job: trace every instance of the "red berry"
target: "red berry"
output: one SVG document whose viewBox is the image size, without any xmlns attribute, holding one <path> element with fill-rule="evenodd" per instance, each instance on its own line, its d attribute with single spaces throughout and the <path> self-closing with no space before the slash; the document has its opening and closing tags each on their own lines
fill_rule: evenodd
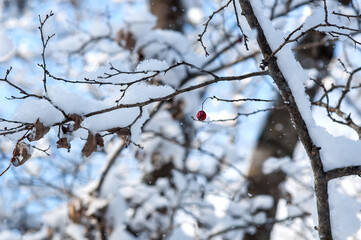
<svg viewBox="0 0 361 240">
<path fill-rule="evenodd" d="M 205 112 L 202 110 L 198 112 L 197 115 L 197 119 L 200 121 L 204 121 L 205 120 L 207 116 Z"/>
<path fill-rule="evenodd" d="M 238 43 L 242 43 L 243 40 L 244 39 L 240 36 L 237 41 Z"/>
</svg>

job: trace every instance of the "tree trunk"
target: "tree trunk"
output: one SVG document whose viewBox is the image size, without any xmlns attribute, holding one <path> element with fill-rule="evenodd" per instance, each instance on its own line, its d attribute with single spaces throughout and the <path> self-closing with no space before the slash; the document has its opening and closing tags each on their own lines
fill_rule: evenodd
<svg viewBox="0 0 361 240">
<path fill-rule="evenodd" d="M 279 185 L 285 180 L 286 174 L 280 170 L 267 174 L 263 174 L 263 166 L 266 160 L 272 157 L 279 158 L 287 156 L 292 157 L 296 145 L 299 139 L 290 118 L 289 112 L 285 110 L 276 110 L 269 114 L 264 128 L 258 140 L 257 145 L 252 154 L 250 168 L 248 173 L 249 181 L 248 192 L 253 197 L 260 195 L 269 195 L 273 197 L 274 201 L 273 207 L 265 211 L 268 219 L 274 219 L 276 215 L 278 202 L 282 197 L 282 193 Z M 320 44 L 309 44 L 320 42 L 325 36 L 324 34 L 315 32 L 307 35 L 299 43 L 300 48 L 298 48 L 296 56 L 304 68 L 314 68 L 319 70 L 318 79 L 320 80 L 327 75 L 327 66 L 333 56 L 333 43 L 327 46 Z M 254 234 L 246 234 L 243 240 L 259 240 L 270 239 L 272 230 L 274 225 L 271 220 L 271 223 L 258 226 Z M 318 87 L 316 85 L 307 92 L 311 99 L 314 97 Z M 303 48 L 307 45 L 311 45 L 311 47 Z M 323 64 L 319 65 L 321 61 Z"/>
<path fill-rule="evenodd" d="M 183 17 L 184 9 L 182 5 L 182 1 L 180 0 L 149 0 L 151 8 L 151 12 L 156 16 L 157 16 L 157 23 L 156 28 L 167 29 L 173 30 L 181 32 L 183 27 L 184 21 Z"/>
</svg>

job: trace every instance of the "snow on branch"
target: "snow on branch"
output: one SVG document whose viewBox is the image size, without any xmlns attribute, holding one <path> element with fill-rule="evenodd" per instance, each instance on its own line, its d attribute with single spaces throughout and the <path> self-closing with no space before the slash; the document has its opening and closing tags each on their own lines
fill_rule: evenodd
<svg viewBox="0 0 361 240">
<path fill-rule="evenodd" d="M 47 66 L 45 52 L 49 42 L 55 34 L 48 35 L 44 29 L 49 19 L 55 15 L 52 11 L 43 19 L 39 16 L 39 27 L 42 46 L 42 64 L 38 64 L 43 69 L 43 85 L 44 95 L 28 92 L 10 80 L 11 67 L 7 71 L 4 78 L 0 80 L 19 92 L 22 96 L 11 96 L 11 100 L 21 100 L 22 102 L 12 119 L 1 119 L 0 136 L 6 136 L 18 142 L 14 152 L 19 150 L 22 145 L 31 146 L 24 141 L 37 141 L 43 138 L 50 129 L 57 129 L 57 148 L 64 148 L 70 151 L 74 133 L 78 131 L 87 136 L 82 151 L 84 156 L 89 157 L 93 152 L 101 150 L 104 145 L 103 137 L 114 134 L 126 137 L 126 145 L 131 143 L 140 147 L 137 143 L 142 125 L 149 117 L 149 111 L 153 103 L 162 103 L 181 94 L 193 91 L 223 81 L 241 81 L 252 77 L 268 75 L 267 71 L 254 72 L 237 76 L 219 76 L 213 72 L 184 61 L 177 62 L 169 67 L 164 61 L 154 60 L 141 61 L 134 71 L 123 71 L 124 67 L 111 64 L 108 70 L 103 67 L 89 74 L 82 80 L 72 80 L 55 76 Z M 151 82 L 164 76 L 171 70 L 185 66 L 189 75 L 199 74 L 206 75 L 211 79 L 185 87 L 173 88 L 165 84 L 152 84 Z M 89 100 L 74 92 L 70 93 L 65 89 L 73 84 L 94 85 L 103 86 L 107 85 L 112 86 L 118 91 L 118 95 L 110 97 L 101 101 Z M 49 79 L 65 83 L 62 87 L 48 86 Z"/>
</svg>

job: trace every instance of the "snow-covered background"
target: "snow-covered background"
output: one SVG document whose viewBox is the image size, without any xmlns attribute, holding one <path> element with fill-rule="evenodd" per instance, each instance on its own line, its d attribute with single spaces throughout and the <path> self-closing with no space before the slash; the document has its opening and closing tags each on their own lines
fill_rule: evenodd
<svg viewBox="0 0 361 240">
<path fill-rule="evenodd" d="M 250 160 L 271 109 L 279 102 L 277 88 L 270 77 L 263 74 L 247 78 L 233 77 L 251 73 L 259 73 L 262 59 L 256 40 L 257 33 L 249 27 L 237 1 L 181 1 L 181 9 L 173 6 L 171 15 L 181 14 L 182 32 L 157 28 L 157 18 L 151 10 L 156 1 L 147 0 L 77 1 L 0 0 L 0 171 L 5 170 L 13 158 L 24 164 L 18 167 L 13 166 L 0 177 L 0 239 L 171 239 L 241 239 L 244 235 L 255 233 L 260 226 L 273 225 L 271 239 L 317 239 L 317 218 L 313 187 L 313 175 L 309 160 L 301 144 L 297 144 L 291 156 L 269 158 L 263 165 L 264 175 L 282 170 L 287 176 L 280 186 L 282 195 L 277 203 L 271 195 L 253 195 L 248 192 L 248 175 Z M 297 41 L 285 45 L 275 56 L 288 83 L 314 142 L 320 147 L 325 171 L 343 167 L 360 165 L 361 148 L 357 126 L 361 126 L 360 91 L 360 56 L 359 34 L 351 29 L 360 29 L 359 18 L 334 15 L 333 11 L 354 16 L 359 14 L 361 2 L 356 0 L 346 5 L 334 0 L 328 3 L 328 21 L 348 29 L 321 26 L 316 30 L 330 33 L 325 44 L 334 44 L 332 60 L 321 68 L 328 73 L 320 80 L 327 91 L 333 89 L 327 95 L 328 105 L 336 106 L 346 87 L 346 82 L 352 77 L 347 95 L 338 108 L 353 119 L 351 124 L 335 113 L 328 114 L 323 107 L 312 106 L 304 86 L 313 85 L 320 68 L 303 69 L 295 57 Z M 252 5 L 272 49 L 276 50 L 293 30 L 303 24 L 293 37 L 325 21 L 324 2 L 255 0 Z M 353 176 L 329 181 L 329 198 L 334 239 L 361 239 L 359 214 L 360 206 L 360 176 Z M 197 112 L 202 109 L 208 114 L 204 122 L 196 120 Z M 270 220 L 265 213 L 278 205 L 276 216 Z M 314 99 L 321 99 L 324 89 L 320 87 Z M 277 125 L 268 131 L 282 131 L 283 125 Z M 200 37 L 210 55 L 206 57 Z M 47 44 L 44 49 L 41 36 Z M 44 78 L 44 58 L 46 67 Z"/>
</svg>

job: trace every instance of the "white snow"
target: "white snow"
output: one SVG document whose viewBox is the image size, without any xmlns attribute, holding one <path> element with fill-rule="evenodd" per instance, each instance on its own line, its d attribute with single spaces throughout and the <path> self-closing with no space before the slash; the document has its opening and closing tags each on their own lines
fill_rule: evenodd
<svg viewBox="0 0 361 240">
<path fill-rule="evenodd" d="M 64 119 L 64 117 L 60 111 L 59 111 L 47 101 L 42 99 L 27 98 L 23 100 L 21 104 L 14 112 L 12 119 L 18 121 L 29 123 L 35 123 L 37 119 L 45 125 L 49 126 Z"/>
<path fill-rule="evenodd" d="M 105 199 L 95 198 L 93 199 L 91 199 L 86 212 L 86 215 L 89 216 L 93 215 L 95 213 L 99 210 L 107 206 L 108 202 L 109 201 Z"/>
<path fill-rule="evenodd" d="M 145 122 L 149 117 L 149 107 L 146 107 L 145 109 L 144 107 L 141 117 L 132 125 L 131 130 L 131 140 L 136 143 L 137 143 L 141 135 L 142 130 L 141 128 Z"/>
<path fill-rule="evenodd" d="M 85 226 L 78 224 L 69 224 L 66 228 L 66 234 L 70 236 L 72 238 L 78 240 L 86 240 L 89 239 L 85 237 L 86 231 L 86 230 Z"/>
<path fill-rule="evenodd" d="M 164 70 L 168 68 L 169 66 L 166 61 L 162 60 L 152 59 L 148 60 L 145 60 L 139 63 L 136 69 L 136 71 L 145 71 L 156 70 L 154 71 L 160 70 Z"/>
<path fill-rule="evenodd" d="M 281 170 L 281 169 L 286 172 L 288 163 L 290 163 L 291 160 L 290 157 L 285 157 L 281 158 L 270 158 L 267 160 L 266 161 L 263 166 L 263 171 L 265 174 L 269 174 L 277 170 Z"/>
<path fill-rule="evenodd" d="M 68 216 L 67 207 L 64 203 L 63 205 L 57 207 L 57 208 L 52 211 L 46 212 L 43 216 L 43 221 L 46 222 L 47 225 L 53 227 L 53 228 L 65 226 L 68 220 Z"/>
<path fill-rule="evenodd" d="M 360 229 L 360 221 L 356 214 L 361 208 L 361 203 L 354 198 L 341 191 L 338 186 L 339 179 L 331 180 L 328 184 L 330 211 L 331 226 L 333 238 L 336 240 L 346 239 L 354 233 Z"/>
<path fill-rule="evenodd" d="M 274 200 L 272 196 L 264 195 L 259 195 L 255 197 L 254 196 L 252 203 L 252 209 L 256 210 L 257 209 L 265 209 L 263 210 L 269 209 L 273 206 L 274 202 Z"/>
<path fill-rule="evenodd" d="M 0 62 L 3 62 L 9 60 L 9 59 L 13 54 L 15 50 L 14 42 L 13 41 L 9 35 L 4 30 L 0 30 Z"/>
<path fill-rule="evenodd" d="M 128 109 L 119 109 L 104 113 L 92 116 L 87 118 L 83 120 L 82 126 L 83 126 L 88 129 L 93 133 L 97 133 L 97 132 L 106 130 L 111 128 L 120 127 L 126 127 L 131 124 L 134 120 L 139 114 L 140 112 L 138 108 L 130 108 Z"/>
<path fill-rule="evenodd" d="M 72 114 L 73 113 L 81 115 L 91 112 L 103 109 L 111 106 L 108 99 L 108 101 L 98 101 L 91 98 L 87 98 L 82 94 L 78 92 L 73 91 L 71 86 L 68 86 L 67 88 L 59 86 L 55 87 L 52 86 L 48 88 L 48 93 L 49 97 L 55 105 L 59 107 L 63 110 L 68 114 Z"/>
<path fill-rule="evenodd" d="M 170 236 L 169 237 L 170 240 L 191 240 L 194 239 L 186 235 L 185 234 L 181 229 L 177 228 L 178 229 L 173 230 Z"/>
<path fill-rule="evenodd" d="M 174 92 L 174 89 L 171 87 L 166 85 L 162 86 L 151 85 L 147 83 L 143 82 L 139 82 L 130 86 L 126 91 L 125 95 L 124 96 L 119 103 L 120 104 L 131 104 L 136 103 L 145 102 L 151 99 L 159 98 L 164 97 Z"/>
<path fill-rule="evenodd" d="M 13 231 L 9 230 L 3 230 L 5 231 L 0 231 L 0 239 L 5 240 L 18 240 L 22 239 L 21 235 L 18 231 L 14 230 Z"/>
</svg>

